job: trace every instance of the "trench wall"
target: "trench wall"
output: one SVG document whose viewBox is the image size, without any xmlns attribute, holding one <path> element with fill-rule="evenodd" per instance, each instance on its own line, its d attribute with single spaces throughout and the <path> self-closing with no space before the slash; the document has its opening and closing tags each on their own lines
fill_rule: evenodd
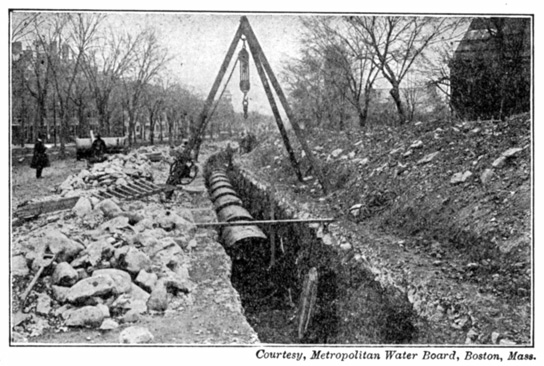
<svg viewBox="0 0 544 366">
<path fill-rule="evenodd" d="M 319 277 L 317 300 L 315 311 L 303 342 L 326 344 L 384 344 L 417 343 L 416 316 L 405 294 L 396 288 L 384 286 L 376 280 L 376 276 L 360 254 L 355 254 L 351 248 L 339 245 L 340 241 L 324 227 L 317 224 L 295 224 L 291 225 L 276 226 L 273 233 L 267 230 L 266 235 L 275 235 L 275 264 L 266 272 L 265 277 L 298 301 L 305 276 L 313 266 L 317 269 Z M 270 219 L 270 206 L 274 205 L 275 219 L 309 218 L 314 216 L 280 197 L 278 193 L 272 201 L 269 185 L 258 180 L 253 173 L 236 162 L 231 163 L 228 172 L 232 184 L 242 199 L 245 207 L 256 220 Z M 270 244 L 262 244 L 244 250 L 259 251 L 259 255 L 263 258 L 260 265 L 264 266 L 270 256 Z"/>
</svg>

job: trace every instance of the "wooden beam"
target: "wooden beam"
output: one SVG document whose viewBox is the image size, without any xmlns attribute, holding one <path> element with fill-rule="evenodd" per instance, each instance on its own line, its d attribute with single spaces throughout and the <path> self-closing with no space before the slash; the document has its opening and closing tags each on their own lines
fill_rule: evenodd
<svg viewBox="0 0 544 366">
<path fill-rule="evenodd" d="M 269 84 L 260 59 L 259 54 L 253 42 L 248 42 L 255 64 L 258 73 L 269 102 L 279 130 L 289 157 L 291 163 L 297 175 L 298 181 L 303 182 L 304 180 L 299 165 L 297 161 L 282 120 Z"/>
<path fill-rule="evenodd" d="M 18 208 L 14 213 L 14 217 L 18 217 L 22 218 L 27 217 L 36 217 L 42 214 L 69 209 L 73 208 L 79 199 L 81 197 L 77 196 L 75 197 L 63 198 L 55 200 L 45 201 L 35 203 L 31 203 L 25 206 Z"/>
<path fill-rule="evenodd" d="M 249 44 L 253 43 L 266 72 L 287 115 L 295 133 L 301 145 L 307 156 L 309 161 L 315 172 L 321 184 L 323 190 L 326 195 L 330 191 L 329 182 L 322 172 L 320 167 L 306 141 L 302 131 L 296 120 L 285 95 L 258 41 L 248 21 L 247 17 L 243 16 L 241 18 L 241 25 L 243 34 L 247 39 Z"/>
</svg>

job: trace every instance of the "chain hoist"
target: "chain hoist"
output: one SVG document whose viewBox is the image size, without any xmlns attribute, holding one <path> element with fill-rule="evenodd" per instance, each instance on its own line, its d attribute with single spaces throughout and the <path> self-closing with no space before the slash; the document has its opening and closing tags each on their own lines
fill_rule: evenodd
<svg viewBox="0 0 544 366">
<path fill-rule="evenodd" d="M 240 51 L 238 57 L 240 65 L 240 90 L 244 93 L 242 105 L 243 106 L 244 118 L 247 119 L 248 117 L 248 98 L 247 94 L 250 90 L 249 67 L 249 54 L 246 48 L 246 42 L 245 38 L 242 38 L 243 43 L 243 47 Z"/>
</svg>

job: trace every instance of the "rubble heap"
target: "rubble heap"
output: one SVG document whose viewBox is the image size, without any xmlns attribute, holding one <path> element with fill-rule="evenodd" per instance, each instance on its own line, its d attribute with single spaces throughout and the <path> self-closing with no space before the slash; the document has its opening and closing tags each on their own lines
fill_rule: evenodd
<svg viewBox="0 0 544 366">
<path fill-rule="evenodd" d="M 150 161 L 146 153 L 150 148 L 141 148 L 126 155 L 120 154 L 114 155 L 110 155 L 105 162 L 95 164 L 89 169 L 82 170 L 79 174 L 68 177 L 57 189 L 61 197 L 70 197 L 83 195 L 88 196 L 92 195 L 97 189 L 119 185 L 125 185 L 131 180 L 136 178 L 152 180 L 153 178 Z"/>
<path fill-rule="evenodd" d="M 80 199 L 72 210 L 28 223 L 18 229 L 12 245 L 12 271 L 14 288 L 24 289 L 39 268 L 48 263 L 45 253 L 56 253 L 56 260 L 48 267 L 23 308 L 14 300 L 14 312 L 21 310 L 29 316 L 12 330 L 21 337 L 40 335 L 45 328 L 53 328 L 57 331 L 65 330 L 69 327 L 90 327 L 105 330 L 118 328 L 119 324 L 137 322 L 141 314 L 175 311 L 191 304 L 195 284 L 189 277 L 189 261 L 191 249 L 196 246 L 194 221 L 190 210 L 176 207 L 169 209 L 155 200 L 123 202 L 112 199 L 101 200 L 91 195 L 92 190 L 105 184 L 119 184 L 132 177 L 152 177 L 149 163 L 144 155 L 133 153 L 125 156 L 118 155 L 68 178 L 60 187 L 61 194 L 67 196 L 79 195 Z"/>
</svg>

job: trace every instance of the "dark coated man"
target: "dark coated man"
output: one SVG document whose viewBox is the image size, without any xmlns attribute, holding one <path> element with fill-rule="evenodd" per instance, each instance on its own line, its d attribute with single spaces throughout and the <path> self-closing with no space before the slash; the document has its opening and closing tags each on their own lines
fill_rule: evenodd
<svg viewBox="0 0 544 366">
<path fill-rule="evenodd" d="M 36 169 L 36 178 L 38 179 L 42 178 L 42 172 L 45 167 L 49 167 L 50 165 L 49 159 L 47 153 L 46 154 L 47 149 L 44 144 L 43 139 L 43 135 L 39 134 L 36 140 L 34 147 L 33 157 L 30 166 L 31 168 Z"/>
</svg>

